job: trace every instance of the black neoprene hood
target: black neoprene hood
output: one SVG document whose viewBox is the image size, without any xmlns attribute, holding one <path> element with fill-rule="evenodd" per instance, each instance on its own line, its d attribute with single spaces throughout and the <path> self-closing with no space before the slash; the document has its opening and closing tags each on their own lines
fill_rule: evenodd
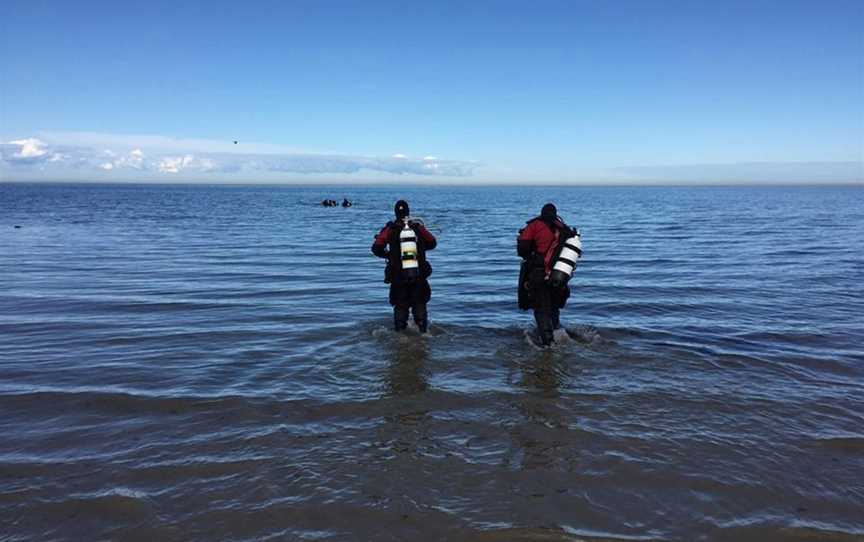
<svg viewBox="0 0 864 542">
<path fill-rule="evenodd" d="M 401 219 L 409 216 L 410 211 L 409 206 L 407 202 L 403 200 L 400 200 L 395 203 L 394 209 L 395 215 L 397 219 Z"/>
</svg>

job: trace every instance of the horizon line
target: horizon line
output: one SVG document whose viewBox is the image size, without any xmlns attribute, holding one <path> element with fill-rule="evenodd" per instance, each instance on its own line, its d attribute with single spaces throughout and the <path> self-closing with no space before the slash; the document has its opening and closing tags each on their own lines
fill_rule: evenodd
<svg viewBox="0 0 864 542">
<path fill-rule="evenodd" d="M 348 187 L 388 187 L 396 185 L 405 185 L 423 187 L 518 187 L 526 188 L 537 187 L 860 187 L 864 188 L 864 179 L 853 181 L 675 181 L 670 180 L 609 182 L 597 181 L 546 181 L 534 183 L 518 181 L 436 181 L 407 181 L 402 180 L 382 181 L 322 181 L 318 182 L 277 180 L 271 181 L 250 181 L 246 182 L 209 180 L 157 180 L 153 181 L 131 180 L 74 180 L 70 179 L 56 180 L 8 180 L 0 179 L 0 184 L 37 185 L 111 185 L 144 186 L 272 186 L 307 187 L 333 186 Z"/>
</svg>

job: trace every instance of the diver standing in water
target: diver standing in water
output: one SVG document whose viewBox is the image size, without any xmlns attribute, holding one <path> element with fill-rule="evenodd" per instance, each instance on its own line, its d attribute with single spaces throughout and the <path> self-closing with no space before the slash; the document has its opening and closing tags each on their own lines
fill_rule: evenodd
<svg viewBox="0 0 864 542">
<path fill-rule="evenodd" d="M 539 337 L 544 346 L 550 345 L 554 338 L 554 330 L 560 328 L 560 311 L 565 305 L 570 293 L 567 283 L 571 276 L 582 253 L 580 235 L 577 229 L 569 228 L 558 215 L 556 207 L 550 202 L 542 207 L 540 216 L 528 221 L 526 226 L 520 230 L 517 240 L 517 253 L 523 260 L 520 271 L 518 297 L 519 305 L 522 310 L 533 309 Z"/>
<path fill-rule="evenodd" d="M 421 333 L 425 333 L 428 328 L 427 304 L 431 297 L 431 288 L 427 279 L 431 275 L 432 269 L 425 256 L 426 250 L 433 250 L 437 244 L 436 239 L 420 221 L 410 219 L 408 202 L 399 199 L 394 208 L 396 220 L 386 224 L 376 236 L 371 249 L 374 255 L 388 260 L 385 272 L 385 282 L 390 284 L 389 300 L 394 309 L 394 325 L 396 332 L 406 329 L 410 310 Z"/>
</svg>

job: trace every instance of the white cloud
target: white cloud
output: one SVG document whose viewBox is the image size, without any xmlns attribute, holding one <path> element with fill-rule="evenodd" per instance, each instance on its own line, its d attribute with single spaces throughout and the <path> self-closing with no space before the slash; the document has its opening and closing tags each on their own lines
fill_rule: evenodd
<svg viewBox="0 0 864 542">
<path fill-rule="evenodd" d="M 159 172 L 166 173 L 177 173 L 193 160 L 193 158 L 190 154 L 182 157 L 166 157 L 160 160 L 157 168 Z"/>
<path fill-rule="evenodd" d="M 144 154 L 140 149 L 136 149 L 127 153 L 121 154 L 108 149 L 102 151 L 102 154 L 110 160 L 99 166 L 103 170 L 120 169 L 124 169 L 143 170 L 147 168 L 144 162 Z M 112 167 L 105 167 L 106 164 Z"/>
<path fill-rule="evenodd" d="M 31 137 L 23 139 L 14 140 L 4 144 L 0 144 L 0 168 L 5 163 L 16 165 L 24 166 L 48 163 L 53 163 L 62 162 L 66 157 L 58 152 L 53 152 L 49 145 L 39 139 Z"/>
<path fill-rule="evenodd" d="M 10 141 L 9 145 L 16 145 L 20 146 L 20 150 L 14 155 L 18 158 L 26 159 L 37 158 L 45 155 L 49 152 L 45 148 L 45 143 L 35 138 L 28 138 L 26 139 Z"/>
<path fill-rule="evenodd" d="M 392 155 L 393 158 L 400 159 L 405 159 L 406 157 L 406 155 L 399 153 Z"/>
<path fill-rule="evenodd" d="M 181 157 L 165 157 L 161 159 L 157 166 L 157 170 L 162 173 L 178 173 L 182 171 L 209 172 L 217 169 L 216 165 L 213 160 L 206 158 L 196 158 L 194 155 L 188 154 Z"/>
<path fill-rule="evenodd" d="M 135 149 L 120 159 L 121 165 L 125 165 L 134 169 L 142 169 L 144 165 L 144 153 L 139 149 Z"/>
<path fill-rule="evenodd" d="M 103 170 L 108 171 L 115 169 L 113 163 L 107 162 L 99 165 L 98 167 Z"/>
</svg>

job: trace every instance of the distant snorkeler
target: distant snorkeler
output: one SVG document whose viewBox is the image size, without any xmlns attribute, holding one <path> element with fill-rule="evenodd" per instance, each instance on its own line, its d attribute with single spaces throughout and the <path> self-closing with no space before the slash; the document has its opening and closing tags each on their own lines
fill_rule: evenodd
<svg viewBox="0 0 864 542">
<path fill-rule="evenodd" d="M 518 300 L 520 309 L 524 310 L 533 309 L 539 338 L 544 346 L 550 345 L 554 339 L 554 330 L 560 328 L 560 309 L 564 308 L 570 293 L 568 282 L 576 267 L 578 260 L 582 253 L 580 231 L 570 227 L 557 215 L 557 210 L 554 204 L 548 203 L 543 206 L 540 216 L 531 219 L 519 232 L 517 239 L 517 254 L 524 259 L 521 265 L 518 289 Z"/>
<path fill-rule="evenodd" d="M 395 205 L 394 210 L 396 220 L 387 223 L 376 236 L 371 248 L 372 254 L 387 259 L 384 282 L 390 284 L 389 300 L 394 312 L 394 327 L 396 331 L 406 330 L 410 311 L 420 332 L 425 333 L 428 328 L 428 320 L 427 304 L 431 298 L 431 289 L 428 279 L 433 270 L 426 258 L 426 251 L 433 250 L 437 244 L 436 238 L 429 232 L 421 221 L 411 219 L 409 205 L 405 200 L 399 200 Z"/>
<path fill-rule="evenodd" d="M 343 198 L 343 202 L 341 204 L 343 208 L 347 208 L 352 206 L 353 204 L 351 201 L 346 198 Z"/>
</svg>

